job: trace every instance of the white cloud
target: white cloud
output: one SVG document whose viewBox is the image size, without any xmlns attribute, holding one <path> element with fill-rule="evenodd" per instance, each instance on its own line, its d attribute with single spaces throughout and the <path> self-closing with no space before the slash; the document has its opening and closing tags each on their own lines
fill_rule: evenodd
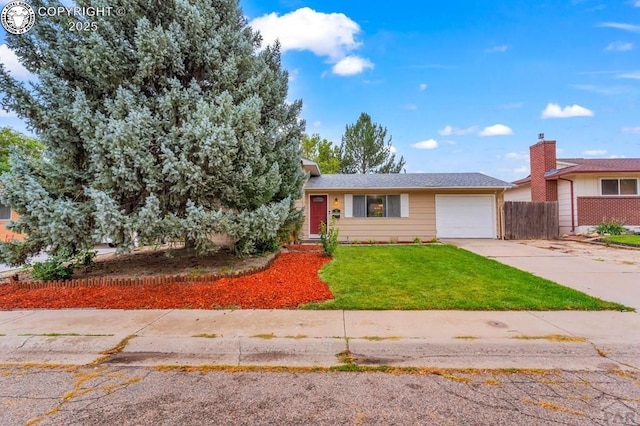
<svg viewBox="0 0 640 426">
<path fill-rule="evenodd" d="M 618 29 L 630 32 L 639 33 L 640 33 L 640 26 L 631 24 L 612 22 L 603 22 L 605 23 L 598 24 L 597 27 L 612 28 Z"/>
<path fill-rule="evenodd" d="M 410 103 L 404 105 L 404 109 L 411 111 L 417 110 L 418 109 L 417 105 Z"/>
<path fill-rule="evenodd" d="M 541 112 L 541 118 L 563 118 L 595 116 L 594 115 L 593 111 L 576 104 L 562 108 L 557 104 L 553 103 L 549 103 L 545 109 Z"/>
<path fill-rule="evenodd" d="M 511 128 L 505 125 L 501 124 L 497 124 L 490 126 L 486 127 L 477 134 L 480 136 L 497 136 L 512 135 L 513 133 Z"/>
<path fill-rule="evenodd" d="M 527 154 L 518 153 L 514 152 L 510 152 L 505 155 L 505 158 L 515 160 L 527 160 L 529 159 L 529 155 Z"/>
<path fill-rule="evenodd" d="M 530 168 L 524 165 L 515 169 L 513 169 L 513 172 L 517 174 L 521 174 L 528 173 Z"/>
<path fill-rule="evenodd" d="M 319 56 L 328 56 L 332 58 L 339 58 L 360 46 L 360 43 L 355 40 L 355 35 L 361 31 L 359 25 L 342 13 L 333 13 L 327 14 L 315 11 L 309 7 L 305 7 L 278 17 L 276 12 L 253 19 L 250 24 L 254 29 L 259 31 L 263 38 L 264 44 L 272 44 L 276 39 L 280 41 L 282 51 L 293 50 L 309 50 Z"/>
<path fill-rule="evenodd" d="M 419 90 L 422 91 L 426 90 L 427 88 L 427 84 L 425 83 L 421 83 L 419 86 Z"/>
<path fill-rule="evenodd" d="M 640 71 L 633 71 L 629 72 L 623 73 L 617 75 L 616 77 L 619 78 L 636 79 L 640 79 Z"/>
<path fill-rule="evenodd" d="M 490 48 L 485 49 L 485 53 L 502 53 L 506 52 L 509 48 L 509 46 L 507 45 L 496 45 L 498 46 L 493 46 Z"/>
<path fill-rule="evenodd" d="M 364 71 L 365 69 L 374 67 L 374 64 L 367 59 L 361 58 L 357 56 L 349 56 L 342 59 L 334 65 L 332 69 L 333 73 L 338 75 L 345 76 L 349 76 L 358 74 Z"/>
<path fill-rule="evenodd" d="M 604 49 L 607 51 L 629 51 L 633 49 L 633 43 L 629 42 L 616 41 L 611 43 Z"/>
<path fill-rule="evenodd" d="M 397 152 L 397 150 L 395 146 L 391 145 L 385 148 L 391 153 L 394 154 L 398 153 Z"/>
<path fill-rule="evenodd" d="M 4 65 L 6 70 L 7 70 L 11 73 L 12 77 L 21 80 L 35 77 L 20 63 L 16 54 L 5 44 L 0 45 L 0 46 L 0 59 Z"/>
<path fill-rule="evenodd" d="M 415 143 L 411 145 L 413 148 L 420 149 L 429 150 L 434 149 L 438 147 L 438 142 L 434 139 L 429 139 L 427 140 Z"/>
<path fill-rule="evenodd" d="M 312 127 L 317 128 L 321 127 L 322 124 L 321 121 L 315 121 L 312 123 Z"/>
<path fill-rule="evenodd" d="M 640 126 L 636 126 L 634 127 L 624 127 L 621 129 L 622 133 L 636 134 L 640 134 Z"/>
<path fill-rule="evenodd" d="M 640 7 L 640 0 L 638 0 L 634 3 L 634 7 Z"/>
<path fill-rule="evenodd" d="M 613 154 L 608 157 L 608 158 L 612 159 L 616 159 L 627 158 L 627 157 L 623 155 L 619 155 Z"/>
<path fill-rule="evenodd" d="M 339 75 L 353 75 L 373 66 L 370 60 L 348 55 L 363 44 L 355 39 L 361 30 L 358 24 L 342 13 L 326 13 L 318 12 L 308 7 L 304 7 L 280 16 L 276 12 L 253 19 L 249 24 L 261 33 L 265 45 L 279 40 L 282 52 L 290 50 L 310 51 L 319 56 L 328 57 L 330 63 L 334 63 L 333 72 Z"/>
<path fill-rule="evenodd" d="M 607 152 L 606 150 L 587 150 L 582 152 L 583 155 L 586 156 L 594 157 L 601 156 L 605 155 Z"/>
<path fill-rule="evenodd" d="M 576 85 L 571 85 L 571 87 L 579 90 L 588 91 L 605 95 L 614 95 L 625 94 L 634 92 L 633 88 L 625 86 L 611 86 L 607 87 L 599 86 L 588 84 L 578 84 Z"/>
<path fill-rule="evenodd" d="M 448 125 L 442 129 L 438 130 L 438 133 L 443 136 L 447 136 L 454 135 L 461 136 L 468 135 L 477 131 L 478 127 L 476 126 L 472 126 L 465 128 L 458 128 Z"/>
</svg>

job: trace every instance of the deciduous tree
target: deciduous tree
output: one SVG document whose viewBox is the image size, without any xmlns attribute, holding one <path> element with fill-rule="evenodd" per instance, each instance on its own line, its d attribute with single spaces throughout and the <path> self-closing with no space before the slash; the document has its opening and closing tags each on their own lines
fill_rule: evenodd
<svg viewBox="0 0 640 426">
<path fill-rule="evenodd" d="M 10 154 L 13 149 L 19 151 L 25 155 L 31 157 L 41 158 L 43 146 L 37 139 L 24 135 L 8 127 L 4 127 L 0 129 L 0 175 L 10 170 L 10 165 L 9 160 Z"/>
<path fill-rule="evenodd" d="M 317 163 L 320 169 L 323 174 L 331 174 L 338 173 L 340 169 L 340 151 L 338 146 L 334 146 L 331 141 L 321 138 L 319 134 L 313 134 L 312 136 L 304 135 L 301 144 L 302 152 L 302 156 Z"/>
</svg>

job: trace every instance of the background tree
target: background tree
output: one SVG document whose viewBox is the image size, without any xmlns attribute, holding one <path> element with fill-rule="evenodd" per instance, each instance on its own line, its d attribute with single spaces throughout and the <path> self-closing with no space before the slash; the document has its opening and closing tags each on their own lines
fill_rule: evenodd
<svg viewBox="0 0 640 426">
<path fill-rule="evenodd" d="M 293 201 L 301 196 L 303 173 L 300 166 L 299 145 L 305 125 L 299 117 L 302 102 L 287 103 L 288 75 L 281 68 L 279 45 L 260 50 L 261 37 L 248 26 L 236 0 L 180 0 L 159 2 L 155 0 L 113 0 L 109 6 L 126 10 L 125 16 L 101 16 L 96 31 L 69 31 L 67 16 L 39 18 L 32 30 L 20 36 L 7 35 L 6 42 L 28 70 L 38 76 L 38 82 L 28 88 L 0 67 L 1 105 L 25 119 L 45 146 L 46 164 L 18 154 L 12 157 L 12 170 L 1 178 L 0 201 L 13 207 L 21 216 L 13 230 L 28 234 L 26 241 L 0 244 L 0 257 L 13 265 L 48 246 L 52 252 L 83 250 L 108 237 L 123 251 L 132 246 L 134 234 L 144 244 L 160 243 L 168 239 L 182 239 L 201 250 L 211 249 L 211 234 L 230 234 L 239 253 L 246 253 L 274 238 L 279 228 L 293 215 Z M 58 6 L 59 2 L 34 0 L 32 8 Z M 78 0 L 77 6 L 104 6 L 104 1 Z"/>
<path fill-rule="evenodd" d="M 363 173 L 399 173 L 405 165 L 405 161 L 402 155 L 396 163 L 395 155 L 392 151 L 391 136 L 387 139 L 387 129 L 373 122 L 368 114 L 362 113 L 355 124 L 346 126 L 345 133 L 342 138 L 342 143 L 340 147 L 340 173 Z"/>
<path fill-rule="evenodd" d="M 0 175 L 10 170 L 9 158 L 12 149 L 15 149 L 21 152 L 24 156 L 39 158 L 42 154 L 43 146 L 38 140 L 19 133 L 8 127 L 0 128 Z"/>
<path fill-rule="evenodd" d="M 323 174 L 331 174 L 338 173 L 340 169 L 340 150 L 338 146 L 334 146 L 331 142 L 323 138 L 321 138 L 319 134 L 314 134 L 311 136 L 305 134 L 301 142 L 302 156 L 317 163 L 320 169 Z"/>
</svg>

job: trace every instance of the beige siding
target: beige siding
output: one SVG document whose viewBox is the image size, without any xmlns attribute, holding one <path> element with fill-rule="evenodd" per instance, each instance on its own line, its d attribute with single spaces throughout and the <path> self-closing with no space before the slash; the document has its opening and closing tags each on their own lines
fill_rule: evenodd
<svg viewBox="0 0 640 426">
<path fill-rule="evenodd" d="M 559 232 L 562 234 L 573 232 L 571 215 L 572 211 L 571 206 L 571 183 L 564 180 L 558 180 L 558 196 L 559 218 Z"/>
<path fill-rule="evenodd" d="M 529 184 L 523 184 L 518 187 L 506 190 L 505 195 L 505 201 L 518 201 L 531 202 L 531 188 Z"/>
<path fill-rule="evenodd" d="M 595 174 L 572 176 L 567 177 L 575 182 L 575 196 L 601 196 L 600 180 L 604 178 L 633 178 L 640 179 L 640 173 L 606 173 L 604 174 Z"/>
<path fill-rule="evenodd" d="M 308 213 L 306 209 L 310 195 L 328 195 L 328 211 L 337 208 L 341 210 L 341 217 L 337 222 L 339 233 L 340 241 L 347 242 L 359 241 L 364 242 L 372 240 L 386 242 L 394 241 L 403 242 L 412 242 L 416 237 L 428 241 L 436 236 L 435 206 L 435 194 L 496 194 L 496 219 L 498 234 L 502 236 L 502 206 L 503 198 L 500 190 L 497 194 L 495 190 L 485 191 L 478 190 L 466 191 L 445 190 L 441 191 L 399 190 L 395 191 L 387 190 L 368 191 L 351 190 L 347 191 L 306 191 L 304 199 L 300 202 L 306 207 L 301 235 L 302 239 L 309 239 L 309 230 Z M 346 218 L 344 207 L 344 194 L 358 195 L 371 194 L 390 195 L 403 193 L 409 194 L 409 217 L 403 218 Z M 337 197 L 337 207 L 333 206 Z"/>
<path fill-rule="evenodd" d="M 336 197 L 338 201 L 337 208 L 341 210 L 341 217 L 337 222 L 340 240 L 346 242 L 375 240 L 387 242 L 391 241 L 408 242 L 417 237 L 426 240 L 435 237 L 435 198 L 433 193 L 414 191 L 350 191 L 337 192 L 306 191 L 304 202 L 306 206 L 311 195 L 328 195 L 328 210 L 336 209 L 334 205 Z M 409 194 L 409 217 L 403 218 L 346 218 L 344 208 L 344 194 L 351 194 L 357 195 L 368 194 L 391 195 L 405 193 Z M 306 209 L 302 231 L 302 239 L 308 239 L 309 227 L 308 217 Z"/>
</svg>

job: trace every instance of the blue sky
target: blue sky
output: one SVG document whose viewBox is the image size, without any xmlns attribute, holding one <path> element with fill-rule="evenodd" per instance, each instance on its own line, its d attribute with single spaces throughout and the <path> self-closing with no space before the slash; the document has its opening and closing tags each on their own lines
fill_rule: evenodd
<svg viewBox="0 0 640 426">
<path fill-rule="evenodd" d="M 374 121 L 388 128 L 396 152 L 406 158 L 406 172 L 481 172 L 510 181 L 528 175 L 528 148 L 542 131 L 548 139 L 557 140 L 560 157 L 640 157 L 640 0 L 465 1 L 461 0 L 393 2 L 266 0 L 241 0 L 241 7 L 253 26 L 262 32 L 267 43 L 278 37 L 283 45 L 283 65 L 290 73 L 290 99 L 303 99 L 303 117 L 307 123 L 307 133 L 316 133 L 338 144 L 346 126 L 355 122 L 362 111 L 371 115 Z M 9 125 L 21 130 L 25 127 L 15 118 L 0 112 L 0 126 Z M 0 38 L 0 53 L 4 63 L 11 61 L 3 43 L 4 33 Z"/>
</svg>

